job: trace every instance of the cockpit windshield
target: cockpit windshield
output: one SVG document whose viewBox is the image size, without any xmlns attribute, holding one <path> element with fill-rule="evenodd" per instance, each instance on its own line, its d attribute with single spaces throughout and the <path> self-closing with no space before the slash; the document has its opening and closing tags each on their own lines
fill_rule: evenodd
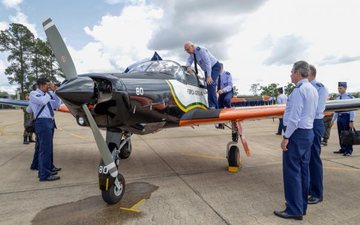
<svg viewBox="0 0 360 225">
<path fill-rule="evenodd" d="M 162 60 L 160 61 L 147 61 L 139 64 L 130 69 L 128 73 L 143 72 L 149 72 L 166 73 L 170 75 L 174 75 L 180 71 L 178 70 L 182 70 L 181 66 L 177 63 L 173 61 L 166 60 Z"/>
</svg>

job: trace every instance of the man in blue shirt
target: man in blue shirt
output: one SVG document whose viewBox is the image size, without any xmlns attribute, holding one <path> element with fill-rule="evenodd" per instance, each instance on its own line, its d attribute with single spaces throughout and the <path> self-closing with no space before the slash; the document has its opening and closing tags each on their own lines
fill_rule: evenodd
<svg viewBox="0 0 360 225">
<path fill-rule="evenodd" d="M 218 61 L 206 48 L 197 46 L 189 41 L 184 44 L 184 49 L 189 55 L 186 64 L 188 73 L 192 73 L 191 65 L 194 61 L 195 67 L 195 73 L 198 73 L 197 68 L 197 63 L 204 72 L 207 85 L 208 95 L 208 100 L 209 108 L 218 108 L 218 102 L 216 92 L 216 88 L 221 69 L 220 63 Z"/>
<path fill-rule="evenodd" d="M 341 143 L 341 141 L 340 137 L 341 131 L 349 130 L 350 128 L 354 128 L 354 124 L 353 122 L 355 118 L 355 113 L 356 112 L 352 111 L 350 112 L 338 112 L 334 113 L 331 126 L 332 124 L 332 127 L 334 123 L 337 119 L 337 126 L 339 139 L 340 149 L 338 149 L 340 150 L 333 152 L 337 154 L 342 154 L 345 156 L 351 156 L 351 155 L 353 151 L 353 146 L 351 145 L 345 145 Z M 338 82 L 338 88 L 339 96 L 335 99 L 341 99 L 339 100 L 346 99 L 351 99 L 353 98 L 350 94 L 346 93 L 347 86 L 347 82 Z"/>
<path fill-rule="evenodd" d="M 313 143 L 311 147 L 311 154 L 309 166 L 310 178 L 310 188 L 309 190 L 310 196 L 308 200 L 308 204 L 317 204 L 323 200 L 323 172 L 322 161 L 320 157 L 321 151 L 321 139 L 323 136 L 325 131 L 324 120 L 323 121 L 324 115 L 325 107 L 328 96 L 328 91 L 324 85 L 316 80 L 316 68 L 312 65 L 310 65 L 309 77 L 308 78 L 311 84 L 315 87 L 317 91 L 319 96 L 317 109 L 313 126 L 314 135 L 314 139 Z"/>
<path fill-rule="evenodd" d="M 286 95 L 283 92 L 283 88 L 281 87 L 277 89 L 279 93 L 279 96 L 277 98 L 277 104 L 285 104 L 287 103 L 287 99 L 288 99 Z M 278 130 L 276 134 L 277 135 L 281 135 L 284 130 L 285 132 L 285 128 L 283 124 L 283 118 L 279 118 L 279 123 Z"/>
<path fill-rule="evenodd" d="M 38 159 L 38 171 L 40 181 L 52 181 L 60 179 L 60 177 L 55 175 L 57 171 L 53 171 L 53 161 L 52 163 L 53 146 L 54 118 L 54 109 L 57 109 L 60 105 L 60 100 L 54 92 L 56 90 L 56 86 L 48 81 L 50 80 L 43 78 L 37 80 L 38 89 L 30 93 L 29 110 L 32 111 L 36 120 L 35 125 L 35 130 L 37 138 L 38 144 L 38 152 L 39 150 Z"/>
<path fill-rule="evenodd" d="M 273 211 L 276 216 L 287 219 L 291 219 L 302 220 L 304 215 L 306 214 L 309 188 L 309 166 L 311 147 L 314 138 L 313 127 L 318 101 L 318 94 L 316 90 L 307 79 L 309 68 L 309 64 L 304 61 L 298 61 L 293 66 L 291 73 L 291 80 L 296 86 L 289 97 L 284 114 L 284 123 L 286 130 L 281 145 L 283 152 L 283 177 L 286 206 L 285 210 L 281 211 Z"/>
<path fill-rule="evenodd" d="M 223 66 L 223 64 L 221 64 L 221 71 L 220 75 L 218 79 L 218 83 L 217 92 L 219 95 L 218 102 L 219 108 L 231 108 L 231 100 L 233 96 L 233 88 L 232 77 L 231 75 L 228 71 L 224 71 Z"/>
</svg>

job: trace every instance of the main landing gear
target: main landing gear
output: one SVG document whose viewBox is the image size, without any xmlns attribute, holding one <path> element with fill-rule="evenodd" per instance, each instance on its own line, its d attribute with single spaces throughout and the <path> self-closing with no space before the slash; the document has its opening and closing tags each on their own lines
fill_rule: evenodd
<svg viewBox="0 0 360 225">
<path fill-rule="evenodd" d="M 240 138 L 242 143 L 245 151 L 249 157 L 250 153 L 249 148 L 245 139 L 242 133 L 242 128 L 240 122 L 241 121 L 233 121 L 231 122 L 232 136 L 232 141 L 227 144 L 227 151 L 226 153 L 228 161 L 228 170 L 231 172 L 237 172 L 239 167 L 240 167 L 240 153 L 238 145 L 238 140 L 240 136 Z"/>
</svg>

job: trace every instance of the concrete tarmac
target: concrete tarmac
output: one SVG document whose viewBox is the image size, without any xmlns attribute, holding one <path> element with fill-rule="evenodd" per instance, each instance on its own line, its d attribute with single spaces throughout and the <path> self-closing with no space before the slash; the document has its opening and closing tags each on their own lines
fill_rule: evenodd
<svg viewBox="0 0 360 225">
<path fill-rule="evenodd" d="M 54 144 L 54 157 L 55 165 L 63 168 L 59 173 L 62 179 L 52 182 L 39 182 L 36 171 L 29 170 L 34 150 L 34 144 L 22 145 L 23 115 L 22 110 L 0 110 L 0 224 L 26 225 L 55 224 L 213 224 L 325 224 L 360 225 L 360 146 L 354 146 L 354 153 L 350 158 L 332 153 L 338 149 L 338 142 L 336 125 L 332 129 L 328 146 L 322 148 L 322 154 L 324 169 L 324 201 L 316 205 L 309 205 L 307 213 L 303 221 L 287 220 L 274 216 L 272 211 L 285 209 L 282 176 L 282 152 L 280 148 L 281 136 L 275 136 L 278 120 L 269 119 L 243 122 L 244 133 L 251 149 L 251 157 L 246 157 L 241 146 L 241 169 L 236 173 L 227 172 L 227 161 L 225 157 L 226 144 L 231 140 L 231 130 L 216 130 L 213 125 L 169 129 L 143 136 L 134 135 L 132 139 L 133 151 L 129 159 L 121 160 L 119 170 L 126 179 L 126 192 L 121 202 L 115 205 L 109 206 L 103 202 L 98 186 L 97 168 L 99 161 L 99 153 L 90 129 L 78 126 L 70 114 L 56 112 L 56 119 L 58 127 L 55 133 Z M 360 128 L 360 119 L 356 119 L 356 127 Z"/>
</svg>

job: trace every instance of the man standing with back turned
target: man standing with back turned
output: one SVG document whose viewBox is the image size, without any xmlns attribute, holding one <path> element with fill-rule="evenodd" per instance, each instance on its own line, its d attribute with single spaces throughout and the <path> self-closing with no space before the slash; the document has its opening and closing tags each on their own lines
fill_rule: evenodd
<svg viewBox="0 0 360 225">
<path fill-rule="evenodd" d="M 328 91 L 325 86 L 321 83 L 315 80 L 316 76 L 316 68 L 312 65 L 310 65 L 309 77 L 308 78 L 310 82 L 316 89 L 319 95 L 318 104 L 317 108 L 313 127 L 314 135 L 314 139 L 313 143 L 311 147 L 311 154 L 309 167 L 310 177 L 310 185 L 309 190 L 310 196 L 308 200 L 308 204 L 317 204 L 323 200 L 323 172 L 322 161 L 320 156 L 321 152 L 321 139 L 323 136 L 325 131 L 324 120 L 323 121 L 326 102 L 328 95 Z"/>
<path fill-rule="evenodd" d="M 218 82 L 218 78 L 220 74 L 221 69 L 221 65 L 218 61 L 207 49 L 203 47 L 196 46 L 191 42 L 189 41 L 184 44 L 184 49 L 189 55 L 186 65 L 189 73 L 193 73 L 192 72 L 191 66 L 194 61 L 195 67 L 195 71 L 197 74 L 197 63 L 205 73 L 205 77 L 207 85 L 208 96 L 208 100 L 209 108 L 218 108 L 218 103 L 216 91 L 216 87 Z"/>
<path fill-rule="evenodd" d="M 313 127 L 318 101 L 318 94 L 315 88 L 309 83 L 308 78 L 309 64 L 304 61 L 298 61 L 293 66 L 291 73 L 291 80 L 296 86 L 289 97 L 284 114 L 284 123 L 286 130 L 281 143 L 281 147 L 283 151 L 283 177 L 286 206 L 285 210 L 281 211 L 273 211 L 276 216 L 287 219 L 291 219 L 302 220 L 304 215 L 306 214 L 309 188 L 309 166 L 311 147 L 314 138 Z"/>
</svg>

